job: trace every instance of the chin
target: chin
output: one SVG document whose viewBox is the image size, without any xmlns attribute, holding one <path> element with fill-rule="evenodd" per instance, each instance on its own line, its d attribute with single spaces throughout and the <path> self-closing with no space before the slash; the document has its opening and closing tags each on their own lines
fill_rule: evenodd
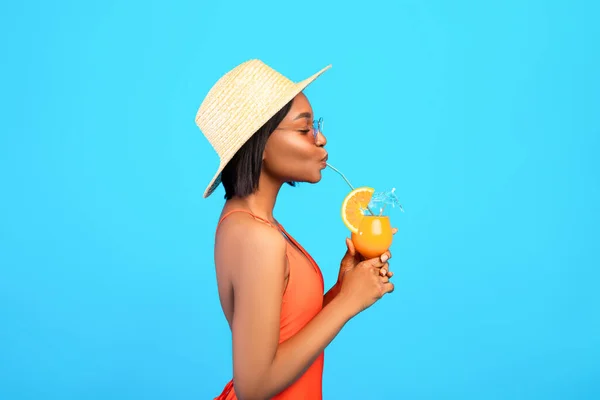
<svg viewBox="0 0 600 400">
<path fill-rule="evenodd" d="M 318 172 L 318 173 L 313 176 L 309 177 L 311 178 L 306 180 L 306 181 L 313 184 L 317 183 L 321 181 L 322 177 L 321 171 Z"/>
<path fill-rule="evenodd" d="M 309 183 L 314 184 L 320 182 L 322 178 L 322 170 L 314 170 L 307 173 L 299 174 L 294 176 L 288 175 L 284 180 L 284 182 L 288 182 Z"/>
</svg>

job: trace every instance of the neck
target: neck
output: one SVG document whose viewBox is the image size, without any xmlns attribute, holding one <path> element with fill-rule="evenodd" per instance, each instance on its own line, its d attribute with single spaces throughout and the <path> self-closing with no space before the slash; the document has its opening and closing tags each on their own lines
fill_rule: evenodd
<svg viewBox="0 0 600 400">
<path fill-rule="evenodd" d="M 265 174 L 261 174 L 259 181 L 259 187 L 256 192 L 240 200 L 243 203 L 256 215 L 272 222 L 276 222 L 273 216 L 273 212 L 275 205 L 277 196 L 282 185 L 282 183 L 269 179 Z"/>
</svg>

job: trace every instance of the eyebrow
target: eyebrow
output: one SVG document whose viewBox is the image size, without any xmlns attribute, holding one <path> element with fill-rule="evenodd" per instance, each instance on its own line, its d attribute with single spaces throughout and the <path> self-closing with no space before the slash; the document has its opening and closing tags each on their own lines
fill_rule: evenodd
<svg viewBox="0 0 600 400">
<path fill-rule="evenodd" d="M 311 119 L 312 115 L 310 112 L 303 112 L 294 118 L 294 120 L 297 120 L 303 118 Z"/>
</svg>

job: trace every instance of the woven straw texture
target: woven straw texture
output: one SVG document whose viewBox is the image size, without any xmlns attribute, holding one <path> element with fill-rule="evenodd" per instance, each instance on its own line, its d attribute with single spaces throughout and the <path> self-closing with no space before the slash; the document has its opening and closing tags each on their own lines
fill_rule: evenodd
<svg viewBox="0 0 600 400">
<path fill-rule="evenodd" d="M 210 196 L 221 182 L 221 173 L 223 169 L 236 153 L 258 129 L 262 126 L 286 104 L 331 66 L 331 64 L 305 80 L 295 83 L 259 60 L 249 60 L 239 65 L 220 78 L 209 91 L 199 108 L 195 120 L 197 125 L 219 156 L 220 161 L 218 169 L 204 193 L 204 198 Z"/>
</svg>

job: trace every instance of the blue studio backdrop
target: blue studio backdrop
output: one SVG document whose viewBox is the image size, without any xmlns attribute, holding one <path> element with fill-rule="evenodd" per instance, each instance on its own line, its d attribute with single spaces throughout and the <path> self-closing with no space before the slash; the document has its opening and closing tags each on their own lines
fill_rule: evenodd
<svg viewBox="0 0 600 400">
<path fill-rule="evenodd" d="M 230 334 L 218 302 L 212 253 L 214 230 L 223 201 L 222 187 L 209 200 L 201 197 L 219 162 L 216 155 L 193 122 L 198 106 L 214 82 L 224 73 L 246 59 L 259 58 L 293 80 L 303 79 L 330 63 L 334 66 L 305 91 L 317 115 L 324 117 L 331 163 L 343 171 L 355 186 L 368 185 L 384 191 L 394 187 L 406 211 L 389 213 L 399 231 L 392 246 L 396 291 L 350 322 L 325 352 L 324 399 L 600 399 L 599 180 L 600 95 L 599 6 L 593 1 L 399 1 L 341 2 L 209 1 L 47 2 L 29 1 L 3 3 L 0 19 L 0 399 L 211 399 L 231 377 Z M 327 169 L 320 184 L 284 188 L 275 215 L 321 265 L 328 287 L 334 283 L 347 234 L 338 210 L 348 190 L 341 178 Z"/>
</svg>

